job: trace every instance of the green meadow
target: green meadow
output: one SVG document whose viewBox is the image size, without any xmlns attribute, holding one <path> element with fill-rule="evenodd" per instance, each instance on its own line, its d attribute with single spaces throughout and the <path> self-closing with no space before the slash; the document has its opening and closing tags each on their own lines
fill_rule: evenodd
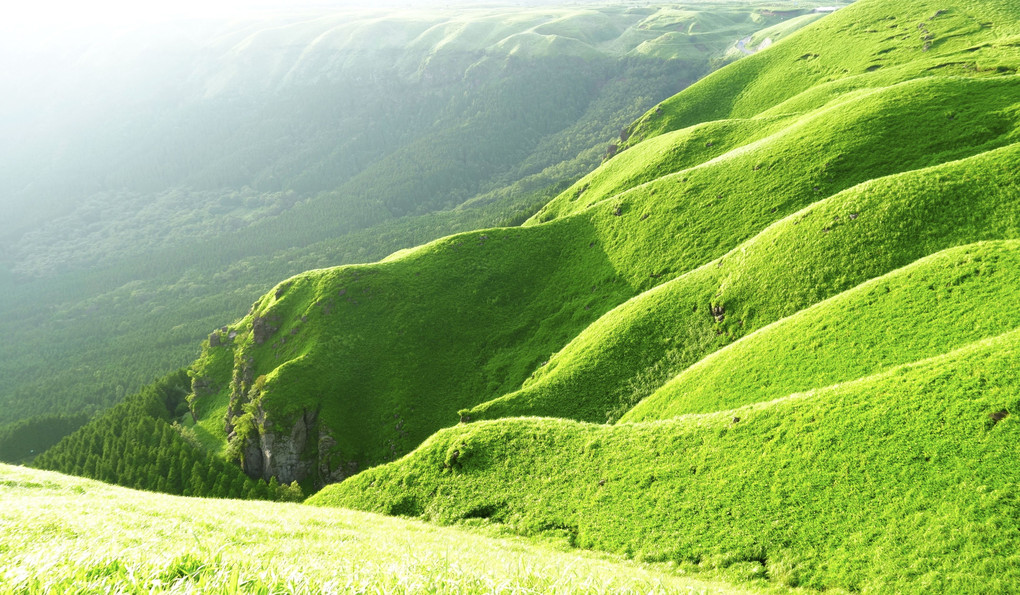
<svg viewBox="0 0 1020 595">
<path fill-rule="evenodd" d="M 143 492 L 43 471 L 0 464 L 0 594 L 95 593 L 362 593 L 366 594 L 433 593 L 742 593 L 769 592 L 682 577 L 669 567 L 638 564 L 615 556 L 600 556 L 573 551 L 553 540 L 536 543 L 482 529 L 470 530 L 437 527 L 423 522 L 352 511 L 338 511 L 293 504 L 186 498 Z"/>
</svg>

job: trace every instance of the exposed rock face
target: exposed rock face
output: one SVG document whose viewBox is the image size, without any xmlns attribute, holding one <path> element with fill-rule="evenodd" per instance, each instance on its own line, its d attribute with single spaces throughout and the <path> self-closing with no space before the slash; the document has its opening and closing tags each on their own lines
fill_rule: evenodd
<svg viewBox="0 0 1020 595">
<path fill-rule="evenodd" d="M 336 449 L 337 441 L 329 429 L 319 422 L 319 410 L 302 409 L 296 416 L 280 416 L 263 408 L 262 401 L 268 380 L 266 375 L 256 376 L 252 343 L 243 343 L 235 352 L 228 407 L 224 420 L 224 427 L 230 446 L 231 455 L 249 477 L 270 481 L 274 476 L 281 485 L 312 478 L 317 487 L 337 482 L 359 471 L 359 462 L 345 459 Z M 254 345 L 263 344 L 279 330 L 279 314 L 268 314 L 264 316 L 253 315 L 251 322 L 251 338 Z M 212 392 L 201 380 L 192 390 L 196 396 Z M 222 345 L 224 336 L 214 332 Z"/>
<path fill-rule="evenodd" d="M 308 438 L 316 428 L 317 412 L 310 412 L 306 410 L 297 419 L 289 433 L 260 432 L 259 437 L 263 463 L 263 478 L 267 480 L 274 476 L 282 483 L 288 483 L 306 478 L 314 468 L 314 461 L 302 460 L 302 454 L 306 449 Z"/>
<path fill-rule="evenodd" d="M 263 472 L 264 468 L 263 455 L 259 443 L 253 440 L 248 440 L 245 444 L 242 453 L 242 458 L 241 463 L 242 469 L 249 477 L 256 478 L 265 478 Z"/>
<path fill-rule="evenodd" d="M 278 317 L 266 317 L 254 316 L 252 320 L 252 336 L 256 344 L 260 345 L 266 341 L 270 336 L 278 330 L 276 324 L 278 321 Z"/>
<path fill-rule="evenodd" d="M 248 437 L 242 450 L 242 468 L 248 476 L 269 481 L 273 476 L 282 484 L 313 477 L 317 487 L 340 481 L 358 470 L 358 462 L 341 460 L 333 451 L 336 442 L 327 429 L 318 423 L 318 412 L 305 410 L 297 418 L 289 429 L 267 420 L 264 412 L 259 405 L 256 418 L 256 434 Z"/>
</svg>

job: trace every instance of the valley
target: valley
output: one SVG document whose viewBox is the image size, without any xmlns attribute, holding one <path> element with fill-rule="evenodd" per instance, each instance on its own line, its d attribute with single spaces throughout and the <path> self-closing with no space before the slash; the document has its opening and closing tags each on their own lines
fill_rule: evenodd
<svg viewBox="0 0 1020 595">
<path fill-rule="evenodd" d="M 580 156 L 544 165 L 542 177 L 483 182 L 451 204 L 397 208 L 398 201 L 428 184 L 428 170 L 384 177 L 396 198 L 365 202 L 383 210 L 334 245 L 365 240 L 364 258 L 327 263 L 296 255 L 334 240 L 337 205 L 318 195 L 252 227 L 275 248 L 260 253 L 283 268 L 252 264 L 267 285 L 234 313 L 206 326 L 197 357 L 100 412 L 33 460 L 34 469 L 0 466 L 5 521 L 18 528 L 47 517 L 46 499 L 99 499 L 110 529 L 67 530 L 74 517 L 37 523 L 53 531 L 32 539 L 86 539 L 88 552 L 110 547 L 98 534 L 147 524 L 161 505 L 197 542 L 156 561 L 121 550 L 85 563 L 45 560 L 12 542 L 0 547 L 21 557 L 14 568 L 55 568 L 36 583 L 16 577 L 22 593 L 92 579 L 95 584 L 206 590 L 440 592 L 1013 592 L 1020 584 L 1017 462 L 1020 401 L 1020 131 L 1020 3 L 1012 0 L 859 0 L 831 11 L 776 6 L 751 9 L 754 30 L 735 34 L 743 13 L 645 8 L 635 32 L 602 13 L 543 21 L 524 34 L 499 37 L 498 48 L 593 59 L 592 48 L 652 56 L 677 51 L 710 24 L 725 37 L 712 71 L 677 93 L 643 103 L 639 112 Z M 287 519 L 258 526 L 256 559 L 242 561 L 223 535 L 248 534 L 235 514 L 250 506 L 254 516 Z M 421 39 L 447 47 L 477 28 L 446 24 Z M 323 542 L 359 543 L 339 556 L 350 572 L 328 568 Z M 308 244 L 286 246 L 282 230 L 304 212 Z M 416 531 L 429 536 L 419 560 L 406 551 Z M 415 160 L 398 150 L 381 162 L 396 171 Z M 417 146 L 436 150 L 436 167 L 463 168 L 443 161 L 439 136 Z M 258 536 L 280 531 L 284 553 Z M 660 26 L 671 30 L 637 44 L 634 38 Z M 216 522 L 183 519 L 189 505 Z M 221 258 L 254 259 L 228 249 Z"/>
</svg>

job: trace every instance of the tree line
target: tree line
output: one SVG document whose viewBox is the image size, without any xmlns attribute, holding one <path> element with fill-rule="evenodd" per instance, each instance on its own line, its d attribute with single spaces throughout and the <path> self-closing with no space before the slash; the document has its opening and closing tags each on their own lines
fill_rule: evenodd
<svg viewBox="0 0 1020 595">
<path fill-rule="evenodd" d="M 273 478 L 270 482 L 249 478 L 237 467 L 206 451 L 190 431 L 178 422 L 177 418 L 187 411 L 186 396 L 190 382 L 185 370 L 180 370 L 143 389 L 65 438 L 33 461 L 34 467 L 90 478 L 131 488 L 185 496 L 299 501 L 305 497 L 299 484 L 281 485 Z"/>
</svg>

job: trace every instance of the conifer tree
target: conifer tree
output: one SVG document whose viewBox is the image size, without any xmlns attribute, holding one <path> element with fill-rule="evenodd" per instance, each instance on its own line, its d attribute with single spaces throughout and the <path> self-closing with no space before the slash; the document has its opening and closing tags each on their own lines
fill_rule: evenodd
<svg viewBox="0 0 1020 595">
<path fill-rule="evenodd" d="M 207 490 L 202 474 L 201 464 L 197 460 L 193 465 L 191 470 L 189 484 L 191 495 L 198 496 L 204 496 Z"/>
</svg>

